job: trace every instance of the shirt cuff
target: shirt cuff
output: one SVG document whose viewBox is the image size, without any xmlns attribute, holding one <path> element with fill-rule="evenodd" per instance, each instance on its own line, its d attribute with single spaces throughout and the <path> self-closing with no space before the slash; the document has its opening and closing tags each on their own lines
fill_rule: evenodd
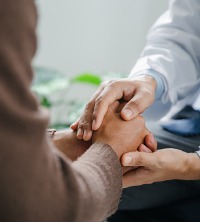
<svg viewBox="0 0 200 222">
<path fill-rule="evenodd" d="M 165 86 L 164 81 L 161 75 L 156 71 L 152 69 L 147 69 L 143 70 L 131 75 L 130 77 L 132 77 L 140 75 L 148 75 L 152 76 L 155 80 L 157 84 L 156 90 L 156 94 L 155 99 L 157 100 L 161 99 L 161 98 L 165 91 Z"/>
</svg>

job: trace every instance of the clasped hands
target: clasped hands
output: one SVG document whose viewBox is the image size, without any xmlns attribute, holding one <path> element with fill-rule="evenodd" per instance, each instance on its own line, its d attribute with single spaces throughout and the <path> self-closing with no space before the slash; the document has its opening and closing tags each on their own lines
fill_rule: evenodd
<svg viewBox="0 0 200 222">
<path fill-rule="evenodd" d="M 141 185 L 161 181 L 176 179 L 182 179 L 187 180 L 200 179 L 200 164 L 199 157 L 193 153 L 189 154 L 174 148 L 167 148 L 156 151 L 157 144 L 152 134 L 146 129 L 144 119 L 140 114 L 153 103 L 155 97 L 156 83 L 153 77 L 145 75 L 141 75 L 133 79 L 125 79 L 106 82 L 101 85 L 90 101 L 86 106 L 81 116 L 71 127 L 74 131 L 64 132 L 64 141 L 68 148 L 73 147 L 77 147 L 77 149 L 63 149 L 67 156 L 74 160 L 88 149 L 92 142 L 100 142 L 109 144 L 116 153 L 123 166 L 123 186 L 125 187 Z M 57 147 L 62 150 L 62 144 L 55 137 L 54 142 Z"/>
<path fill-rule="evenodd" d="M 147 76 L 139 78 L 133 82 L 129 80 L 111 81 L 107 83 L 103 83 L 91 100 L 86 106 L 81 118 L 70 127 L 77 132 L 77 138 L 88 141 L 92 138 L 92 142 L 101 142 L 110 145 L 117 155 L 119 159 L 122 157 L 122 161 L 127 159 L 128 157 L 122 155 L 128 152 L 138 151 L 151 152 L 155 151 L 157 147 L 157 144 L 152 134 L 146 129 L 144 119 L 140 114 L 152 103 L 155 92 L 155 87 L 154 78 Z M 124 167 L 123 170 L 124 174 L 133 169 L 133 167 Z M 145 80 L 151 81 L 150 83 L 146 84 Z M 126 85 L 126 90 L 123 90 L 124 85 Z M 128 109 L 131 103 L 132 109 Z M 147 146 L 139 146 L 144 143 Z M 135 106 L 135 111 L 133 108 L 133 103 Z M 132 83 L 136 84 L 134 88 Z"/>
</svg>

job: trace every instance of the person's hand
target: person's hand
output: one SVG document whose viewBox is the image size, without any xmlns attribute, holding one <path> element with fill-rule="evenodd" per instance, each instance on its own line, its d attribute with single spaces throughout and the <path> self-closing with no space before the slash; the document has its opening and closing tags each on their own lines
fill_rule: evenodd
<svg viewBox="0 0 200 222">
<path fill-rule="evenodd" d="M 143 143 L 145 138 L 149 133 L 145 126 L 145 122 L 143 117 L 139 115 L 137 116 L 132 120 L 128 121 L 124 121 L 116 111 L 117 108 L 119 104 L 120 103 L 116 102 L 111 106 L 109 107 L 102 124 L 98 130 L 94 132 L 92 139 L 93 143 L 94 142 L 104 143 L 110 145 L 112 148 L 116 153 L 119 159 L 121 155 L 127 152 L 134 151 L 138 149 L 139 145 Z"/>
<path fill-rule="evenodd" d="M 153 77 L 146 75 L 140 75 L 142 76 L 137 76 L 133 79 L 128 79 L 115 80 L 107 82 L 102 83 L 99 88 L 90 101 L 86 106 L 79 120 L 72 124 L 71 128 L 76 131 L 77 129 L 77 138 L 86 140 L 90 140 L 92 136 L 92 130 L 97 130 L 101 125 L 109 106 L 115 101 L 123 101 L 128 102 L 121 111 L 121 117 L 125 120 L 130 120 L 137 116 L 137 115 L 142 113 L 153 103 L 155 95 L 156 86 L 156 82 Z"/>
<path fill-rule="evenodd" d="M 54 145 L 70 159 L 73 161 L 75 160 L 83 154 L 91 145 L 91 141 L 78 140 L 74 131 L 70 130 L 65 130 L 61 131 L 58 131 L 54 133 L 53 141 Z"/>
<path fill-rule="evenodd" d="M 188 153 L 172 148 L 168 148 L 160 150 L 153 153 L 137 152 L 133 152 L 127 153 L 122 156 L 121 161 L 122 165 L 127 167 L 134 167 L 136 168 L 124 174 L 123 179 L 123 186 L 126 187 L 135 186 L 157 182 L 175 179 L 188 180 L 193 180 L 200 179 L 200 160 L 196 153 Z M 141 145 L 140 149 L 144 149 L 141 147 L 145 145 Z"/>
<path fill-rule="evenodd" d="M 135 152 L 142 152 L 151 153 L 156 151 L 157 149 L 157 141 L 155 139 L 153 134 L 151 133 L 150 133 L 144 138 L 144 142 L 145 146 L 141 145 L 138 148 Z M 137 168 L 137 166 L 123 166 L 122 171 L 123 169 L 123 174 L 124 174 L 132 170 Z"/>
</svg>

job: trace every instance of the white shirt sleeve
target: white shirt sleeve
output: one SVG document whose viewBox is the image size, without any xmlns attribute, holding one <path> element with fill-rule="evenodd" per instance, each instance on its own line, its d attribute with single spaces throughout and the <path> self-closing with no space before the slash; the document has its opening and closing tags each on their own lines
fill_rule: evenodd
<svg viewBox="0 0 200 222">
<path fill-rule="evenodd" d="M 149 70 L 149 72 L 153 71 L 159 74 L 164 86 L 163 95 L 149 108 L 148 113 L 149 118 L 154 119 L 160 119 L 170 109 L 172 105 L 188 97 L 189 99 L 200 86 L 200 0 L 170 0 L 169 9 L 158 19 L 151 29 L 147 37 L 147 43 L 139 59 L 131 72 L 130 77 L 142 72 L 145 73 Z"/>
</svg>

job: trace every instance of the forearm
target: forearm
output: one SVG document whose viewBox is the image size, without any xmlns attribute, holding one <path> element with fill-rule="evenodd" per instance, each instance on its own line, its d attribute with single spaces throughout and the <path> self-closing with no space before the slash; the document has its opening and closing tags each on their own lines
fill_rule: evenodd
<svg viewBox="0 0 200 222">
<path fill-rule="evenodd" d="M 86 215 L 85 208 L 90 209 L 90 215 L 94 219 L 90 221 L 101 221 L 116 211 L 118 206 L 119 201 L 122 188 L 122 168 L 117 156 L 110 146 L 100 143 L 96 143 L 90 147 L 78 160 L 73 163 L 73 166 L 76 170 L 79 175 L 79 180 L 81 190 L 84 195 L 81 196 L 80 208 L 79 209 L 81 212 L 78 218 L 82 222 Z M 88 200 L 89 196 L 93 198 L 89 202 Z M 99 218 L 98 220 L 94 218 Z"/>
<path fill-rule="evenodd" d="M 121 168 L 118 160 L 114 152 L 107 146 L 98 146 L 90 150 L 84 155 L 89 159 L 80 161 L 81 169 L 78 169 L 79 160 L 75 166 L 56 149 L 46 136 L 46 130 L 48 123 L 48 116 L 47 112 L 39 107 L 35 98 L 29 89 L 32 79 L 31 61 L 35 51 L 36 47 L 35 26 L 36 28 L 36 12 L 34 4 L 34 0 L 18 0 L 14 2 L 11 0 L 2 0 L 0 4 L 0 13 L 2 17 L 0 21 L 1 28 L 0 37 L 0 119 L 0 169 L 1 183 L 0 194 L 1 198 L 0 205 L 0 221 L 60 221 L 78 221 L 82 222 L 87 221 L 97 221 L 108 215 L 111 208 L 115 208 L 121 192 Z M 116 187 L 115 192 L 109 187 Z M 102 180 L 101 182 L 94 184 L 97 180 Z M 101 150 L 106 151 L 101 154 Z M 98 157 L 94 154 L 98 152 Z M 104 204 L 105 208 L 100 207 Z M 110 166 L 111 163 L 115 165 Z"/>
<path fill-rule="evenodd" d="M 190 3 L 186 0 L 176 0 L 171 2 L 168 11 L 161 16 L 150 30 L 147 39 L 147 43 L 142 53 L 140 58 L 131 73 L 137 74 L 138 72 L 142 72 L 146 70 L 152 70 L 160 75 L 164 81 L 165 87 L 165 92 L 160 103 L 161 108 L 163 103 L 171 102 L 173 104 L 189 96 L 190 100 L 194 90 L 198 90 L 199 86 L 199 63 L 198 56 L 200 48 L 200 29 L 196 22 L 200 19 L 199 12 L 200 5 L 198 0 L 195 0 Z"/>
<path fill-rule="evenodd" d="M 87 141 L 77 139 L 76 132 L 75 132 L 70 129 L 67 129 L 63 130 L 55 132 L 52 138 L 52 140 L 55 146 L 71 160 L 73 161 L 75 160 L 83 154 L 91 145 L 92 144 L 91 141 Z"/>
</svg>

